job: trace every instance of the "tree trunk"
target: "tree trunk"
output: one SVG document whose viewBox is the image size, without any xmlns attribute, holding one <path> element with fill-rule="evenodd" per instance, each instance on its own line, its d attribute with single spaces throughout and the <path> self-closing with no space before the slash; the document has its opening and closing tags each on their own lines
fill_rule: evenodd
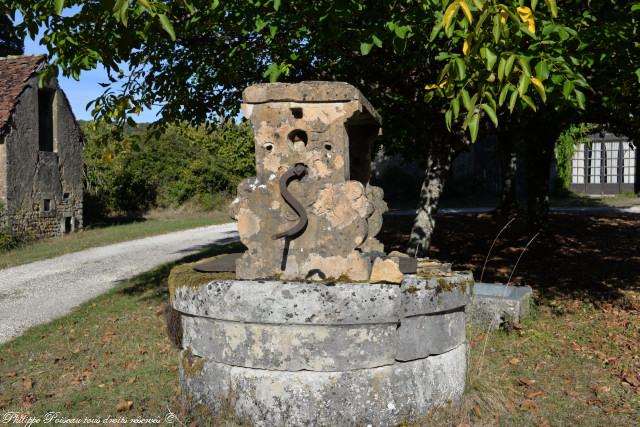
<svg viewBox="0 0 640 427">
<path fill-rule="evenodd" d="M 551 129 L 533 136 L 526 141 L 528 158 L 527 179 L 528 194 L 527 215 L 527 221 L 530 232 L 536 232 L 540 231 L 546 227 L 548 221 L 549 207 L 549 179 L 551 162 L 553 157 L 555 144 L 560 132 Z"/>
<path fill-rule="evenodd" d="M 451 165 L 454 153 L 453 146 L 447 146 L 435 151 L 431 151 L 428 156 L 424 179 L 421 188 L 418 209 L 411 232 L 407 253 L 416 257 L 424 257 L 428 250 L 430 245 L 432 236 L 435 226 L 435 220 L 434 215 L 437 210 L 444 186 L 446 177 Z"/>
<path fill-rule="evenodd" d="M 499 136 L 499 150 L 501 165 L 502 185 L 498 210 L 498 214 L 509 217 L 516 216 L 518 209 L 518 205 L 516 191 L 517 157 L 515 146 L 516 135 L 513 133 L 501 133 Z"/>
</svg>

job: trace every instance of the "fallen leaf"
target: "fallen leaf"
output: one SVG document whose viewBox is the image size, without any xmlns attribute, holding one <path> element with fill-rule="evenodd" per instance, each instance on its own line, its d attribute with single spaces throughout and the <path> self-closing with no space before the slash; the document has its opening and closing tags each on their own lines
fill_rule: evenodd
<svg viewBox="0 0 640 427">
<path fill-rule="evenodd" d="M 133 406 L 133 401 L 129 400 L 124 400 L 119 402 L 118 403 L 116 407 L 116 408 L 118 412 L 126 411 L 132 408 Z"/>
<path fill-rule="evenodd" d="M 482 414 L 479 406 L 477 404 L 473 407 L 473 411 L 477 418 L 482 418 Z"/>
<path fill-rule="evenodd" d="M 72 351 L 75 355 L 76 354 L 80 352 L 82 350 L 78 347 Z"/>
<path fill-rule="evenodd" d="M 532 411 L 537 409 L 537 405 L 536 402 L 530 399 L 525 399 L 521 404 L 521 409 L 526 410 Z"/>
<path fill-rule="evenodd" d="M 136 362 L 134 361 L 130 361 L 125 365 L 126 369 L 132 369 L 136 367 Z"/>
<path fill-rule="evenodd" d="M 548 420 L 543 420 L 542 422 L 538 424 L 538 427 L 551 427 L 551 425 Z"/>
<path fill-rule="evenodd" d="M 536 380 L 530 379 L 521 378 L 517 380 L 519 384 L 525 386 L 530 386 L 536 383 Z"/>
<path fill-rule="evenodd" d="M 527 393 L 525 396 L 529 399 L 533 399 L 540 396 L 544 395 L 544 392 L 542 391 L 534 391 Z"/>
<path fill-rule="evenodd" d="M 511 400 L 507 400 L 505 403 L 505 406 L 509 412 L 513 414 L 514 413 L 517 411 L 516 407 L 514 404 Z"/>
<path fill-rule="evenodd" d="M 137 380 L 137 376 L 134 376 L 130 378 L 127 382 L 128 384 L 132 384 Z"/>
<path fill-rule="evenodd" d="M 596 396 L 600 397 L 609 393 L 610 391 L 610 387 L 605 385 L 604 385 L 599 384 L 595 385 L 593 390 L 596 395 Z"/>
<path fill-rule="evenodd" d="M 57 357 L 55 358 L 53 363 L 56 364 L 57 364 L 65 360 L 65 358 L 63 357 Z"/>
<path fill-rule="evenodd" d="M 578 395 L 578 394 L 575 390 L 569 389 L 564 390 L 564 392 L 569 396 L 573 397 L 577 397 Z"/>
<path fill-rule="evenodd" d="M 15 377 L 17 376 L 17 372 L 13 371 L 6 373 L 5 376 L 10 377 Z"/>
<path fill-rule="evenodd" d="M 23 388 L 29 390 L 33 388 L 33 382 L 31 378 L 27 377 L 25 378 L 23 378 L 22 383 Z"/>
<path fill-rule="evenodd" d="M 516 365 L 520 363 L 520 359 L 515 357 L 511 359 L 510 358 L 509 363 L 512 365 Z"/>
<path fill-rule="evenodd" d="M 22 399 L 23 407 L 29 408 L 30 407 L 35 403 L 37 399 L 33 393 L 29 393 L 24 395 L 23 394 Z"/>
</svg>

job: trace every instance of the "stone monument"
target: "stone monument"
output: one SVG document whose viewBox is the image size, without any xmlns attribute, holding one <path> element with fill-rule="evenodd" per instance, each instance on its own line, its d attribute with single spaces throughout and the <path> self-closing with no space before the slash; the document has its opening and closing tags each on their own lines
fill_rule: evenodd
<svg viewBox="0 0 640 427">
<path fill-rule="evenodd" d="M 182 314 L 183 344 L 181 387 L 186 406 L 204 408 L 214 414 L 230 409 L 237 417 L 254 425 L 391 425 L 425 415 L 434 407 L 459 402 L 464 389 L 466 370 L 465 312 L 473 279 L 470 273 L 458 273 L 402 255 L 387 256 L 376 236 L 382 225 L 382 215 L 387 209 L 380 189 L 369 184 L 371 145 L 380 130 L 381 119 L 359 90 L 347 83 L 305 82 L 298 84 L 265 84 L 249 87 L 243 94 L 243 112 L 254 124 L 256 145 L 256 176 L 242 182 L 232 206 L 246 252 L 236 259 L 235 280 L 196 272 L 191 265 L 179 266 L 170 276 L 172 306 Z"/>
</svg>

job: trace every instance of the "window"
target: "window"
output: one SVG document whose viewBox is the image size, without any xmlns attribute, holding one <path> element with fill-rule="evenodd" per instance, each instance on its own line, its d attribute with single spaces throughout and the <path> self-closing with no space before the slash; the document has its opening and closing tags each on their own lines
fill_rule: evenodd
<svg viewBox="0 0 640 427">
<path fill-rule="evenodd" d="M 53 106 L 55 90 L 47 89 L 39 89 L 38 94 L 39 130 L 39 151 L 45 151 L 52 152 L 54 151 L 53 118 Z"/>
<path fill-rule="evenodd" d="M 46 212 L 50 212 L 52 207 L 51 203 L 51 199 L 44 199 L 43 202 L 43 211 Z"/>
<path fill-rule="evenodd" d="M 70 193 L 65 192 L 64 194 L 63 192 L 63 199 L 64 201 L 68 201 L 70 197 Z"/>
</svg>

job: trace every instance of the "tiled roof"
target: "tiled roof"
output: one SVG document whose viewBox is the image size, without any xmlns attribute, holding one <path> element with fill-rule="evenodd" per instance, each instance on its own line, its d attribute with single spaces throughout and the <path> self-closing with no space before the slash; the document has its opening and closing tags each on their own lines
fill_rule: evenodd
<svg viewBox="0 0 640 427">
<path fill-rule="evenodd" d="M 40 67 L 46 59 L 46 55 L 31 55 L 29 56 L 16 56 L 0 57 L 0 133 L 5 128 L 11 116 L 12 112 L 19 97 L 25 88 L 28 80 Z"/>
</svg>

